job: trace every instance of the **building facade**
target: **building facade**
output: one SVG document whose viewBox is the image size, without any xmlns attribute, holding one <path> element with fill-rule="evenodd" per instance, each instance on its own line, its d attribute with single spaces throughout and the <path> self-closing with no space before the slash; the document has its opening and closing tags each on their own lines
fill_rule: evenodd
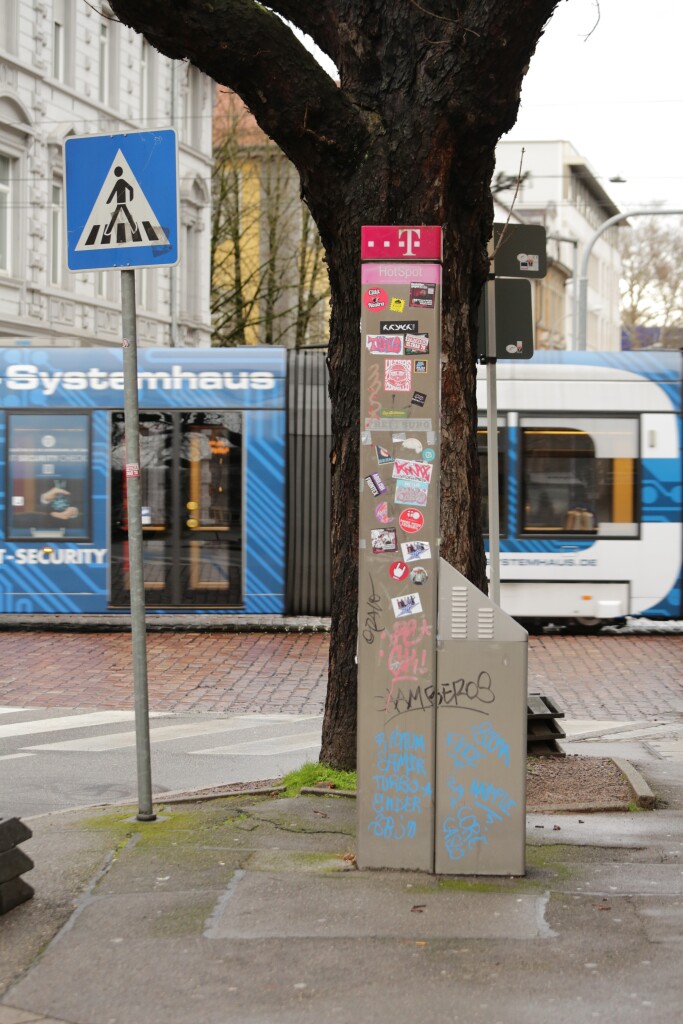
<svg viewBox="0 0 683 1024">
<path fill-rule="evenodd" d="M 180 262 L 176 268 L 136 270 L 138 340 L 141 345 L 209 346 L 210 342 L 210 227 L 213 82 L 194 67 L 164 58 L 136 33 L 119 23 L 103 0 L 3 0 L 0 21 L 0 346 L 20 341 L 38 346 L 114 345 L 121 343 L 120 274 L 116 271 L 73 273 L 66 269 L 63 142 L 68 137 L 176 127 L 179 142 Z"/>
<path fill-rule="evenodd" d="M 298 170 L 272 140 L 264 134 L 240 98 L 223 86 L 217 88 L 213 124 L 214 142 L 212 256 L 212 304 L 214 344 L 224 346 L 247 344 L 280 345 L 291 349 L 328 344 L 329 303 L 329 283 L 322 244 L 315 223 L 300 196 L 301 188 Z"/>
<path fill-rule="evenodd" d="M 536 346 L 547 349 L 571 349 L 577 347 L 578 319 L 578 294 L 575 288 L 586 247 L 594 234 L 606 220 L 620 212 L 586 161 L 569 142 L 560 140 L 544 141 L 512 141 L 507 139 L 499 142 L 496 152 L 496 177 L 510 185 L 499 195 L 521 221 L 545 225 L 548 241 L 549 272 L 545 281 L 537 283 L 535 296 Z M 619 278 L 621 271 L 621 261 L 617 246 L 617 233 L 624 228 L 625 221 L 605 231 L 592 247 L 588 268 L 587 317 L 586 347 L 595 350 L 619 350 L 621 346 Z M 519 189 L 513 201 L 518 177 Z"/>
</svg>

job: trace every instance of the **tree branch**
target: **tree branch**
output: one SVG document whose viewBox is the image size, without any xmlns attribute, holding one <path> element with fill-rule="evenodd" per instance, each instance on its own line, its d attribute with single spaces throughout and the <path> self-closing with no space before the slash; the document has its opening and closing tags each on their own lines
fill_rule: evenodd
<svg viewBox="0 0 683 1024">
<path fill-rule="evenodd" d="M 216 81 L 229 87 L 243 99 L 261 127 L 300 169 L 314 174 L 317 168 L 353 164 L 365 143 L 366 129 L 356 108 L 277 14 L 253 0 L 166 0 L 162 16 L 158 0 L 112 0 L 111 6 L 121 21 L 142 33 L 158 49 L 168 57 L 189 60 Z M 297 22 L 312 26 L 314 18 L 297 17 Z M 284 12 L 288 2 L 277 2 Z"/>
<path fill-rule="evenodd" d="M 339 39 L 337 30 L 338 22 L 333 0 L 271 0 L 265 5 L 311 37 L 318 47 L 337 64 L 339 60 Z"/>
</svg>

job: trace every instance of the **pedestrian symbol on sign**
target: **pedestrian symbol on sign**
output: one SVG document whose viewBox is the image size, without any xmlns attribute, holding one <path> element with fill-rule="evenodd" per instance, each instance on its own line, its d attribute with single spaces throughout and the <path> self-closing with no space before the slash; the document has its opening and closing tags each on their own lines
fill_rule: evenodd
<svg viewBox="0 0 683 1024">
<path fill-rule="evenodd" d="M 78 241 L 75 251 L 91 251 L 107 248 L 143 246 L 166 246 L 170 244 L 166 232 L 158 222 L 151 206 L 123 154 L 119 148 L 107 174 Z"/>
</svg>

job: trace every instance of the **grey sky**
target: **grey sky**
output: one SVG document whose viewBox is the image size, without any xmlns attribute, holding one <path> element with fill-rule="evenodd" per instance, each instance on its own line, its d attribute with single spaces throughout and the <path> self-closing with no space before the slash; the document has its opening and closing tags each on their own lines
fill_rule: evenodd
<svg viewBox="0 0 683 1024">
<path fill-rule="evenodd" d="M 587 161 L 621 210 L 642 208 L 657 200 L 667 208 L 683 209 L 683 78 L 680 54 L 683 37 L 683 1 L 671 0 L 599 0 L 599 12 L 596 0 L 564 0 L 556 10 L 539 44 L 523 86 L 520 116 L 508 139 L 567 139 Z M 626 184 L 610 183 L 613 176 L 625 177 Z"/>
</svg>

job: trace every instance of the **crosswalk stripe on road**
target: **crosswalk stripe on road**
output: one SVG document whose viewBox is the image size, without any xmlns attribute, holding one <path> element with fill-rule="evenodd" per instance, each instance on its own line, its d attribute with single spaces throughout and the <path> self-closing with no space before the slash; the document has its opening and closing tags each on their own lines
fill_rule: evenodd
<svg viewBox="0 0 683 1024">
<path fill-rule="evenodd" d="M 154 718 L 174 719 L 173 713 L 150 712 L 150 744 L 197 739 L 202 737 L 231 734 L 236 736 L 236 742 L 227 741 L 225 745 L 187 751 L 193 755 L 232 756 L 264 756 L 291 753 L 319 746 L 322 715 L 260 714 L 247 714 L 163 724 L 153 722 Z M 55 717 L 34 717 L 30 721 L 4 722 L 0 727 L 0 740 L 24 739 L 51 733 L 100 728 L 134 723 L 134 711 L 111 711 L 81 712 Z M 136 747 L 136 731 L 128 730 L 123 732 L 116 731 L 47 742 L 26 743 L 20 752 L 0 754 L 0 761 L 46 753 L 104 753 Z M 0 714 L 33 712 L 39 715 L 46 709 L 0 708 Z M 255 739 L 248 738 L 260 727 L 271 727 L 275 732 Z M 312 729 L 296 732 L 291 728 L 294 723 L 314 725 Z"/>
</svg>

